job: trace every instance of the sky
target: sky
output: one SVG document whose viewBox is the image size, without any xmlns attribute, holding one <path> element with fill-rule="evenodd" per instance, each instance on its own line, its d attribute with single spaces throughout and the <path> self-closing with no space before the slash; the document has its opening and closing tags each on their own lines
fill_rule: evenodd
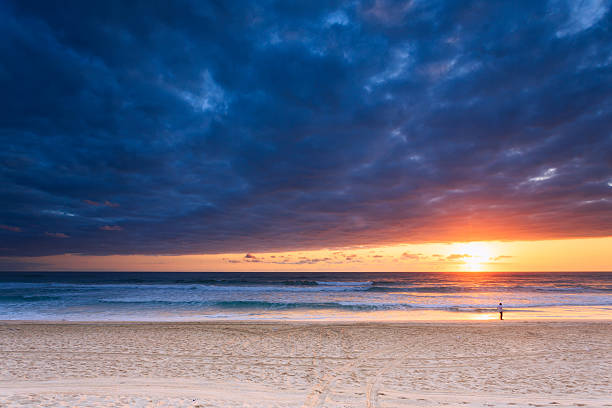
<svg viewBox="0 0 612 408">
<path fill-rule="evenodd" d="M 606 0 L 490 1 L 289 1 L 62 2 L 0 1 L 0 270 L 421 270 L 612 270 L 612 9 Z"/>
</svg>

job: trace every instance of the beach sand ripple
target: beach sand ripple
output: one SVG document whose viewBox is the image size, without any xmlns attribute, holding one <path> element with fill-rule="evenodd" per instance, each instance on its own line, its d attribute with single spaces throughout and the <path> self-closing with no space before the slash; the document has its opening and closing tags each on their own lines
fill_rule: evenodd
<svg viewBox="0 0 612 408">
<path fill-rule="evenodd" d="M 305 323 L 100 323 L 78 324 L 48 323 L 0 323 L 0 407 L 44 406 L 49 407 L 431 407 L 446 406 L 479 407 L 529 407 L 612 406 L 612 322 L 362 323 L 309 324 Z"/>
</svg>

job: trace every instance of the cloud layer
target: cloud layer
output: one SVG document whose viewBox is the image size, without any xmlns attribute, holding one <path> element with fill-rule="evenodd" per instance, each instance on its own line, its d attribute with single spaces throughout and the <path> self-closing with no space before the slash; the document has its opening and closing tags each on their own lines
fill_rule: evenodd
<svg viewBox="0 0 612 408">
<path fill-rule="evenodd" d="M 612 17 L 607 1 L 524 1 L 508 2 L 424 1 L 376 2 L 216 2 L 178 1 L 166 6 L 156 2 L 67 2 L 62 7 L 43 1 L 8 1 L 0 4 L 0 142 L 0 256 L 64 254 L 174 254 L 267 251 L 408 242 L 608 236 L 612 230 Z"/>
</svg>

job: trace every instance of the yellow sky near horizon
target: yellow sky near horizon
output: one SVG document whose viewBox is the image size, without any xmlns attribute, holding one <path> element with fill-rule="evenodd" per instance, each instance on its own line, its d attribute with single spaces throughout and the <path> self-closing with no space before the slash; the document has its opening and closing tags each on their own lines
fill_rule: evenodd
<svg viewBox="0 0 612 408">
<path fill-rule="evenodd" d="M 410 244 L 376 247 L 355 247 L 285 252 L 190 255 L 126 255 L 88 256 L 72 254 L 29 258 L 0 258 L 0 268 L 7 270 L 23 269 L 27 270 L 130 271 L 279 271 L 434 271 L 461 271 L 465 272 L 494 271 L 612 271 L 612 237 L 597 238 L 506 242 L 494 241 L 463 243 L 440 243 Z"/>
</svg>

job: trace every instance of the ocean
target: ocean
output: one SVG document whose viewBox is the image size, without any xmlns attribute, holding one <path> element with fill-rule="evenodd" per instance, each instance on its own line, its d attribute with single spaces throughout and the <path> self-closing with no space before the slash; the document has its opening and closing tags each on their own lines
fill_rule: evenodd
<svg viewBox="0 0 612 408">
<path fill-rule="evenodd" d="M 503 301 L 506 319 L 612 319 L 612 273 L 322 273 L 178 273 L 86 272 L 0 272 L 0 320 L 55 321 L 196 321 L 216 319 L 221 320 L 295 320 L 299 321 L 328 320 L 484 320 L 497 318 L 496 305 Z"/>
</svg>

